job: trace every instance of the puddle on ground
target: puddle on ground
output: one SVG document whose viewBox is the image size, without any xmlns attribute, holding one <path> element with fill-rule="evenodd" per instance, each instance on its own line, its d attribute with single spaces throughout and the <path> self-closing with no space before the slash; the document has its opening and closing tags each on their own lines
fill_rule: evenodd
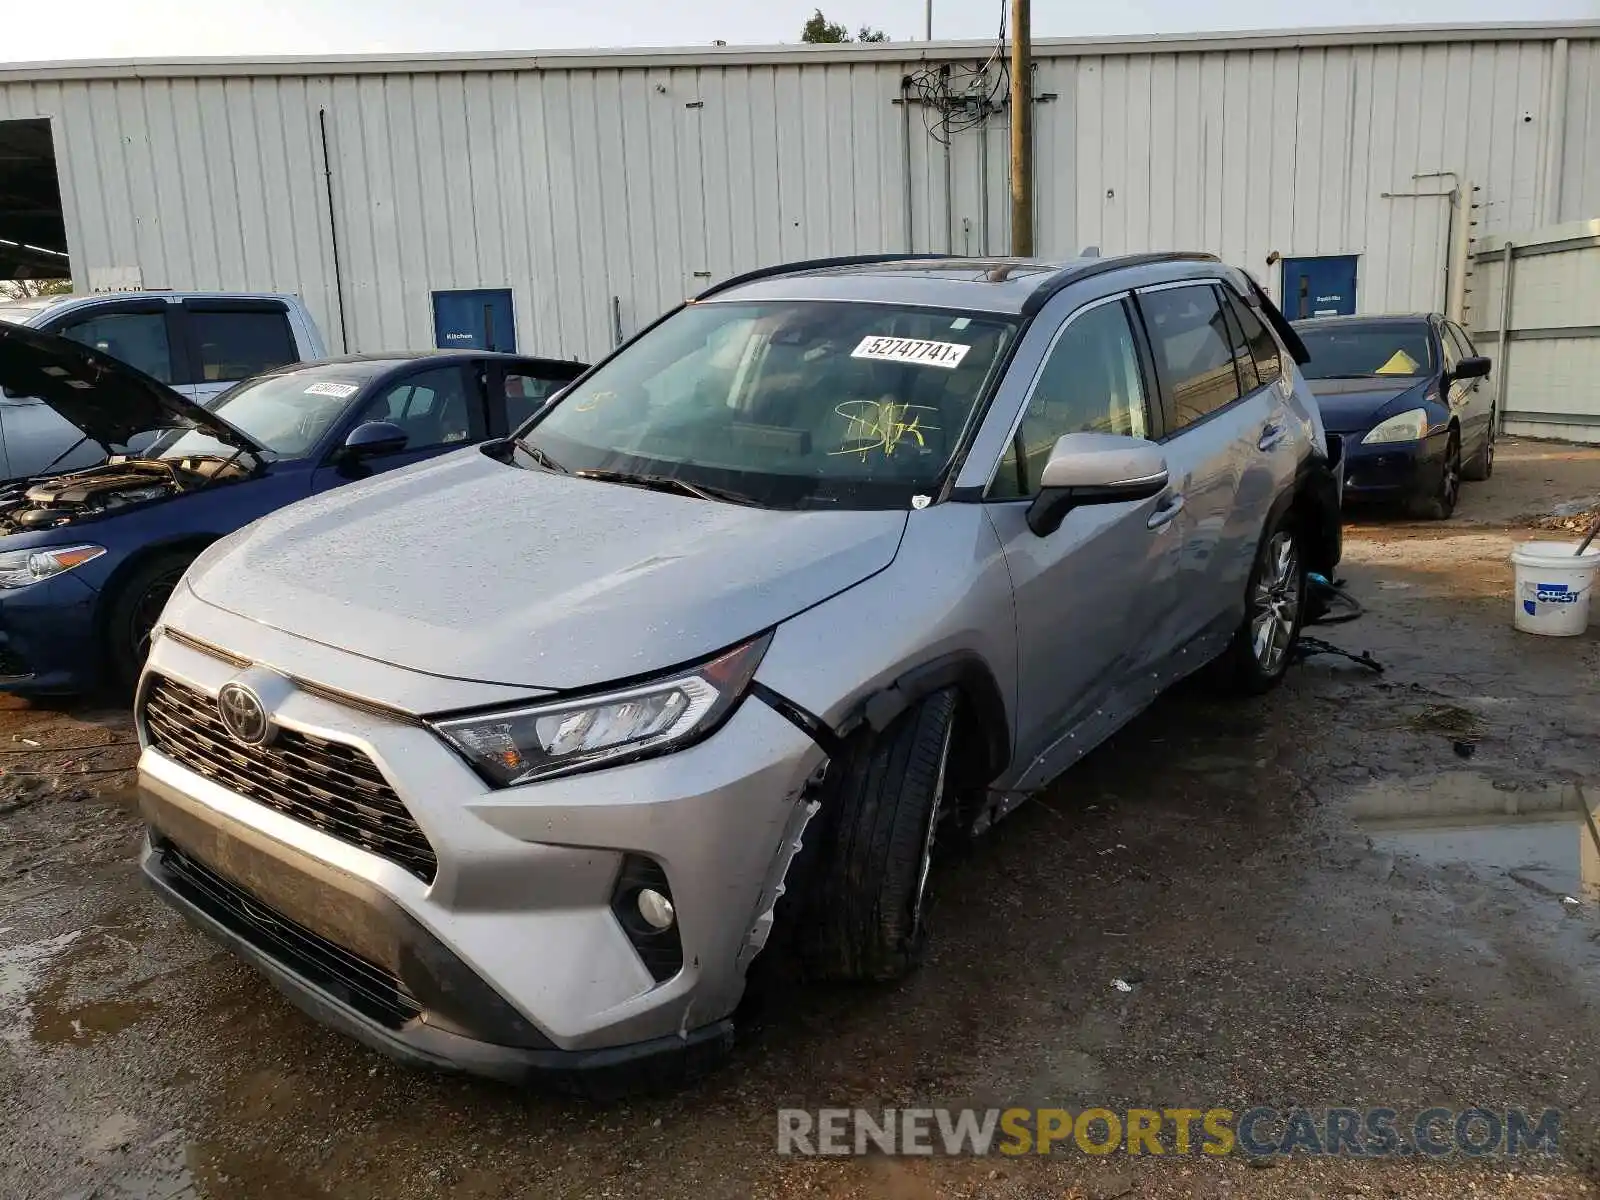
<svg viewBox="0 0 1600 1200">
<path fill-rule="evenodd" d="M 48 964 L 81 936 L 83 930 L 76 930 L 56 936 L 12 946 L 0 947 L 0 1011 L 15 1010 L 18 999 L 25 999 Z"/>
<path fill-rule="evenodd" d="M 1600 912 L 1600 786 L 1571 783 L 1512 789 L 1472 772 L 1451 772 L 1423 779 L 1376 782 L 1350 798 L 1350 813 L 1376 849 L 1438 865 L 1463 865 L 1482 874 L 1503 876 L 1576 909 Z"/>
</svg>

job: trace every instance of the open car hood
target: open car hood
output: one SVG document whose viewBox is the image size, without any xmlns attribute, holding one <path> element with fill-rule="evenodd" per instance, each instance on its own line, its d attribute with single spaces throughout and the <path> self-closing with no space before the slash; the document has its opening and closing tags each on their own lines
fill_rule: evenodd
<svg viewBox="0 0 1600 1200">
<path fill-rule="evenodd" d="M 196 427 L 238 448 L 260 453 L 260 445 L 226 421 L 162 383 L 122 361 L 68 339 L 0 321 L 0 386 L 8 397 L 35 397 L 83 432 L 86 437 L 110 449 L 124 447 L 141 434 L 174 427 Z"/>
</svg>

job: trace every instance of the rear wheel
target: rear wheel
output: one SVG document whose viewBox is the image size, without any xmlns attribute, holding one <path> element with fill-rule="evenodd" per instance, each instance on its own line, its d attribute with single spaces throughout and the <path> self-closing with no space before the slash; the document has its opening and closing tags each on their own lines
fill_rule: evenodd
<svg viewBox="0 0 1600 1200">
<path fill-rule="evenodd" d="M 1264 534 L 1246 588 L 1246 613 L 1222 661 L 1225 677 L 1232 690 L 1246 694 L 1260 694 L 1276 686 L 1286 673 L 1294 644 L 1302 628 L 1306 605 L 1307 571 L 1302 538 L 1292 510 L 1278 519 Z"/>
<path fill-rule="evenodd" d="M 140 564 L 121 584 L 107 612 L 106 626 L 107 652 L 114 683 L 122 691 L 131 692 L 136 684 L 149 650 L 151 636 L 167 601 L 193 558 L 188 553 L 161 554 Z"/>
<path fill-rule="evenodd" d="M 1462 471 L 1460 432 L 1453 429 L 1449 435 L 1444 462 L 1438 483 L 1431 494 L 1417 501 L 1414 506 L 1415 515 L 1428 520 L 1446 520 L 1452 515 L 1458 501 Z"/>
<path fill-rule="evenodd" d="M 1488 428 L 1483 446 L 1473 460 L 1463 468 L 1462 479 L 1477 482 L 1488 480 L 1493 474 L 1496 440 L 1497 414 L 1491 409 Z"/>
<path fill-rule="evenodd" d="M 810 916 L 802 933 L 802 962 L 809 975 L 835 979 L 886 981 L 902 977 L 919 963 L 926 941 L 930 867 L 946 804 L 957 711 L 957 692 L 948 688 L 923 699 L 880 734 L 858 745 L 845 762 L 830 804 L 834 811 L 809 880 Z"/>
</svg>

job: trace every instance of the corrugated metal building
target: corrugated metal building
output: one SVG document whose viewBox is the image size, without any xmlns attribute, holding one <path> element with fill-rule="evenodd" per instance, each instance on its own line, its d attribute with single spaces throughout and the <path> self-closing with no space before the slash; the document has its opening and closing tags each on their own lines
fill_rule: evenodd
<svg viewBox="0 0 1600 1200">
<path fill-rule="evenodd" d="M 49 119 L 73 278 L 89 285 L 284 290 L 304 295 L 335 343 L 362 350 L 433 345 L 435 292 L 509 288 L 521 350 L 589 358 L 711 280 L 775 260 L 904 249 L 1003 253 L 1008 241 L 1007 112 L 975 97 L 1004 94 L 1003 66 L 991 44 L 931 44 L 31 65 L 0 69 L 0 120 Z M 1471 187 L 1473 236 L 1553 224 L 1600 214 L 1600 22 L 1051 41 L 1036 44 L 1037 244 L 1044 255 L 1170 247 L 1213 249 L 1279 288 L 1282 259 L 1356 255 L 1355 305 L 1363 311 L 1441 308 L 1472 259 L 1448 192 Z M 924 103 L 941 86 L 969 99 Z"/>
</svg>

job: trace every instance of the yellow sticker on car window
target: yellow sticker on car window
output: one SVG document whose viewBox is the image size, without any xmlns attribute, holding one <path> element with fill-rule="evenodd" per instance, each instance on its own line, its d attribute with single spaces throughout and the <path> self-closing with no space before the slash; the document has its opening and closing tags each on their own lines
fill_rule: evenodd
<svg viewBox="0 0 1600 1200">
<path fill-rule="evenodd" d="M 1382 375 L 1410 375 L 1415 374 L 1420 364 L 1402 349 L 1397 351 L 1374 373 Z"/>
</svg>

